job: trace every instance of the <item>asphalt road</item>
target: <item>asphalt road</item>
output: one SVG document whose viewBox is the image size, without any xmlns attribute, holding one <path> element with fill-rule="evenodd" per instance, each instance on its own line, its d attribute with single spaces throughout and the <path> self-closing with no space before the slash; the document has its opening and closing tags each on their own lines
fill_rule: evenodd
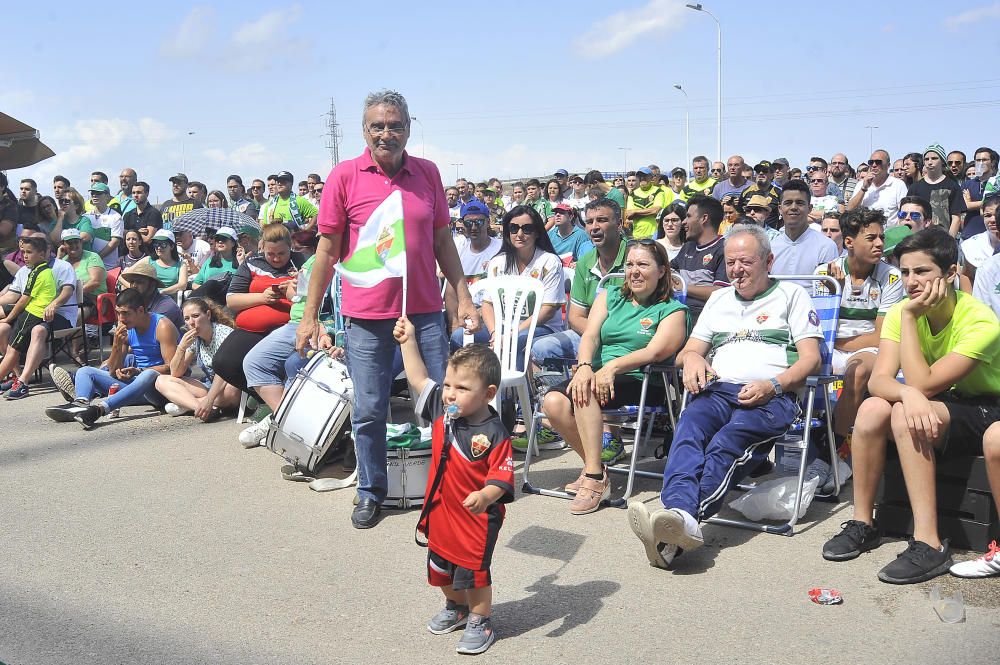
<svg viewBox="0 0 1000 665">
<path fill-rule="evenodd" d="M 437 592 L 425 584 L 424 551 L 412 543 L 416 511 L 393 511 L 372 531 L 355 531 L 350 525 L 351 490 L 320 494 L 280 478 L 281 459 L 264 449 L 244 450 L 236 440 L 240 427 L 230 420 L 206 425 L 188 417 L 170 418 L 136 406 L 124 410 L 123 417 L 85 433 L 77 424 L 56 424 L 43 417 L 43 408 L 62 400 L 46 385 L 25 401 L 0 403 L 3 426 L 0 449 L 0 659 L 8 665 L 103 663 L 439 663 L 454 658 L 458 635 L 432 636 L 423 626 L 442 604 Z M 850 514 L 849 505 L 815 504 L 792 539 L 707 525 L 706 547 L 678 558 L 671 573 L 650 568 L 620 509 L 608 508 L 587 516 L 571 516 L 564 500 L 520 495 L 510 507 L 494 559 L 495 619 L 500 639 L 482 660 L 552 663 L 631 662 L 780 663 L 976 663 L 994 659 L 1000 642 L 1000 579 L 967 581 L 939 578 L 947 590 L 961 589 L 966 596 L 967 622 L 953 626 L 939 622 L 927 598 L 929 584 L 898 588 L 878 582 L 875 572 L 904 548 L 893 541 L 851 563 L 831 564 L 820 559 L 820 546 Z M 552 487 L 575 478 L 578 469 L 569 452 L 545 453 L 532 479 Z M 846 602 L 825 608 L 811 603 L 806 592 L 817 585 L 840 589 Z M 642 481 L 638 497 L 655 503 L 658 486 Z"/>
</svg>

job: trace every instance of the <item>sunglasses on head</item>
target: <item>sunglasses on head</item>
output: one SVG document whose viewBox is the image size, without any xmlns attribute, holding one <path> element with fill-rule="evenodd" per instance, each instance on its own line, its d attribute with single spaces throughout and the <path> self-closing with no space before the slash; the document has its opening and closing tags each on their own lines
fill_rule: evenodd
<svg viewBox="0 0 1000 665">
<path fill-rule="evenodd" d="M 535 231 L 534 225 L 531 223 L 519 225 L 520 224 L 510 223 L 509 226 L 509 234 L 513 236 L 522 231 L 525 235 L 533 235 Z"/>
</svg>

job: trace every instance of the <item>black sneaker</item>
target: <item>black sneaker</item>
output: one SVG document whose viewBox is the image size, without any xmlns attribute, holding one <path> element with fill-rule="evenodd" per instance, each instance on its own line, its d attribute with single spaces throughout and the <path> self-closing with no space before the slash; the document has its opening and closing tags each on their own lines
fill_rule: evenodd
<svg viewBox="0 0 1000 665">
<path fill-rule="evenodd" d="M 93 404 L 88 405 L 74 414 L 73 419 L 82 425 L 85 430 L 90 430 L 99 418 L 105 415 L 105 411 L 99 404 Z"/>
<path fill-rule="evenodd" d="M 45 414 L 56 422 L 74 422 L 76 416 L 88 408 L 89 401 L 83 398 L 79 398 L 68 403 L 61 405 L 49 407 L 45 409 Z"/>
<path fill-rule="evenodd" d="M 824 544 L 822 552 L 823 558 L 830 561 L 846 561 L 859 557 L 861 553 L 875 549 L 880 545 L 881 539 L 877 526 L 871 526 L 862 521 L 850 520 L 841 525 L 843 530 Z"/>
<path fill-rule="evenodd" d="M 895 560 L 884 567 L 878 572 L 878 577 L 881 581 L 894 584 L 911 584 L 926 581 L 948 572 L 953 563 L 948 540 L 942 540 L 943 551 L 938 550 L 923 542 L 910 539 L 908 548 L 897 556 Z"/>
</svg>

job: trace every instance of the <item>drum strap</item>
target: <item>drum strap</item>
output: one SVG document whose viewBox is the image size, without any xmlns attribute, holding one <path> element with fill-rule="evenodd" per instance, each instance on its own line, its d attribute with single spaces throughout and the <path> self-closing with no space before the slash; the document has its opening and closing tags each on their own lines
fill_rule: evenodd
<svg viewBox="0 0 1000 665">
<path fill-rule="evenodd" d="M 423 505 L 415 530 L 414 537 L 415 541 L 418 546 L 427 548 L 429 540 L 430 524 L 428 518 L 430 510 L 436 499 L 437 494 L 443 475 L 450 450 L 452 433 L 450 423 L 445 426 L 444 438 L 441 453 L 436 472 L 432 482 L 427 501 Z M 419 537 L 420 528 L 423 523 L 424 527 L 424 534 L 427 539 L 422 542 Z"/>
</svg>

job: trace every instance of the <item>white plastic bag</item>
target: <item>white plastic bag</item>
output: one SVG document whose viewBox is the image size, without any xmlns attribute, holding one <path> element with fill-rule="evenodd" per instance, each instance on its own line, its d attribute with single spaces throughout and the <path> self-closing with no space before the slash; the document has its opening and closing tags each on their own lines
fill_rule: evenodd
<svg viewBox="0 0 1000 665">
<path fill-rule="evenodd" d="M 763 482 L 751 490 L 746 492 L 736 499 L 730 502 L 729 506 L 735 509 L 751 520 L 790 520 L 794 507 L 797 476 L 779 478 Z M 819 481 L 818 477 L 804 482 L 803 494 L 798 517 L 802 519 L 814 497 Z"/>
</svg>

